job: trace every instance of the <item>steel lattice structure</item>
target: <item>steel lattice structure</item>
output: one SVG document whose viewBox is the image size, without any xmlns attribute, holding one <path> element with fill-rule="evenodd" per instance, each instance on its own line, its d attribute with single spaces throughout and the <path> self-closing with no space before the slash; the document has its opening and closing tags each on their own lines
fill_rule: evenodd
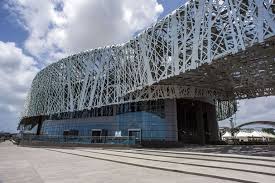
<svg viewBox="0 0 275 183">
<path fill-rule="evenodd" d="M 60 60 L 39 72 L 33 81 L 26 104 L 24 116 L 32 116 L 56 114 L 62 112 L 80 111 L 85 109 L 129 102 L 170 98 L 187 98 L 206 97 L 216 100 L 219 119 L 223 119 L 235 113 L 235 99 L 269 95 L 274 94 L 275 79 L 274 50 L 273 37 L 275 33 L 275 3 L 271 0 L 191 0 L 172 13 L 144 31 L 133 39 L 124 44 L 95 49 L 79 53 Z M 250 71 L 256 72 L 255 76 L 250 75 Z M 257 51 L 248 53 L 253 49 Z M 258 81 L 262 84 L 256 85 Z"/>
</svg>

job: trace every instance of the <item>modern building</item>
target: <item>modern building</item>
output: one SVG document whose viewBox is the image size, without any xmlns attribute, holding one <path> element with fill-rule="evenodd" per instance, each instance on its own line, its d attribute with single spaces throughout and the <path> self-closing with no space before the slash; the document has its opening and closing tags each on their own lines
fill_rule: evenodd
<svg viewBox="0 0 275 183">
<path fill-rule="evenodd" d="M 275 23 L 275 3 L 270 0 L 248 0 L 244 1 L 226 0 L 191 0 L 126 43 L 86 51 L 70 56 L 50 65 L 39 72 L 33 81 L 26 103 L 25 111 L 19 125 L 20 129 L 29 131 L 35 128 L 35 134 L 53 136 L 133 136 L 144 141 L 196 143 L 210 143 L 218 140 L 218 128 L 217 121 L 228 118 L 236 112 L 236 99 L 275 95 L 275 78 L 274 47 Z"/>
</svg>

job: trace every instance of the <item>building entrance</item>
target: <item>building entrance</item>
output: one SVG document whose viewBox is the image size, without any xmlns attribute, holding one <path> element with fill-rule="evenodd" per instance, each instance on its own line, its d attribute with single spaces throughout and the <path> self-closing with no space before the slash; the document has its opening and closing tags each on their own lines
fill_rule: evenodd
<svg viewBox="0 0 275 183">
<path fill-rule="evenodd" d="M 197 112 L 197 108 L 196 103 L 190 100 L 177 100 L 177 116 L 178 136 L 178 141 L 186 143 L 196 143 L 194 142 L 198 132 L 196 131 L 198 130 L 197 123 L 197 115 L 196 117 Z"/>
<path fill-rule="evenodd" d="M 134 138 L 136 143 L 141 143 L 141 129 L 128 129 L 128 136 Z"/>
<path fill-rule="evenodd" d="M 92 138 L 91 141 L 93 143 L 102 143 L 102 139 L 103 131 L 102 129 L 92 129 L 91 134 Z"/>
<path fill-rule="evenodd" d="M 198 101 L 182 99 L 177 99 L 177 119 L 178 137 L 178 141 L 181 142 L 191 144 L 208 144 L 218 140 L 218 130 L 216 118 L 216 111 L 215 106 L 209 103 Z"/>
</svg>

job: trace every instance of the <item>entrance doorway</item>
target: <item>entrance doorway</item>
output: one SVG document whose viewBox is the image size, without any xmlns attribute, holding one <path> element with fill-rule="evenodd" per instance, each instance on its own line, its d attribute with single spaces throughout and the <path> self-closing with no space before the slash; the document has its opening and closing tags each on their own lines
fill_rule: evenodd
<svg viewBox="0 0 275 183">
<path fill-rule="evenodd" d="M 92 129 L 91 133 L 92 139 L 91 138 L 91 143 L 102 143 L 102 136 L 105 136 L 104 130 L 102 129 Z"/>
<path fill-rule="evenodd" d="M 178 140 L 179 142 L 188 143 L 203 144 L 207 144 L 211 143 L 216 140 L 218 140 L 218 127 L 216 117 L 216 110 L 215 105 L 210 103 L 185 99 L 177 99 L 177 114 Z"/>
<path fill-rule="evenodd" d="M 131 141 L 133 137 L 134 141 L 135 139 L 135 143 L 141 143 L 142 138 L 141 133 L 141 129 L 128 129 L 128 135 Z"/>
<path fill-rule="evenodd" d="M 97 137 L 101 136 L 102 132 L 102 129 L 92 129 L 92 137 Z"/>
<path fill-rule="evenodd" d="M 197 103 L 191 100 L 183 100 L 179 99 L 178 101 L 177 99 L 177 116 L 178 136 L 178 140 L 179 142 L 190 143 L 195 143 L 197 134 L 197 109 Z"/>
</svg>

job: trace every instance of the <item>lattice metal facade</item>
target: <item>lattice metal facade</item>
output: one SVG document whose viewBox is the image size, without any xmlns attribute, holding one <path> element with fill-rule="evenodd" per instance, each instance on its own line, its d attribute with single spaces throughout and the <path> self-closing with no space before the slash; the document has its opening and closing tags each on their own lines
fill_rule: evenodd
<svg viewBox="0 0 275 183">
<path fill-rule="evenodd" d="M 95 49 L 79 53 L 60 60 L 39 72 L 33 81 L 27 100 L 23 117 L 57 114 L 63 112 L 70 112 L 123 103 L 172 98 L 188 98 L 207 97 L 216 101 L 219 119 L 227 118 L 236 111 L 235 98 L 249 98 L 246 81 L 232 82 L 229 87 L 229 80 L 218 82 L 227 77 L 232 80 L 236 80 L 243 75 L 250 78 L 249 73 L 234 70 L 223 77 L 223 73 L 217 74 L 215 80 L 202 81 L 213 71 L 223 70 L 215 67 L 215 62 L 230 65 L 230 60 L 223 59 L 230 55 L 238 55 L 238 61 L 231 63 L 244 63 L 245 58 L 238 54 L 260 43 L 264 43 L 275 35 L 275 5 L 273 0 L 191 0 L 172 13 L 144 31 L 127 43 Z M 270 52 L 264 68 L 267 78 L 260 78 L 264 87 L 255 86 L 255 89 L 271 90 L 269 94 L 257 92 L 257 96 L 269 95 L 274 94 L 274 53 Z M 238 65 L 238 69 L 242 69 L 243 65 Z M 215 69 L 211 68 L 212 63 Z"/>
</svg>

